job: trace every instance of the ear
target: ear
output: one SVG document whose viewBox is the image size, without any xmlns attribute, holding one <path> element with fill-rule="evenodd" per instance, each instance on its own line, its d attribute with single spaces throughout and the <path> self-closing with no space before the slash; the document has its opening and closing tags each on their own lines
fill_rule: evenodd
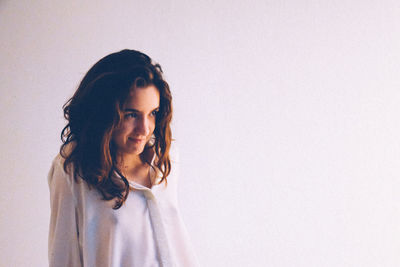
<svg viewBox="0 0 400 267">
<path fill-rule="evenodd" d="M 153 147 L 155 143 L 156 139 L 155 135 L 153 134 L 155 133 L 153 133 L 150 139 L 146 144 L 145 146 L 146 148 L 149 147 Z"/>
</svg>

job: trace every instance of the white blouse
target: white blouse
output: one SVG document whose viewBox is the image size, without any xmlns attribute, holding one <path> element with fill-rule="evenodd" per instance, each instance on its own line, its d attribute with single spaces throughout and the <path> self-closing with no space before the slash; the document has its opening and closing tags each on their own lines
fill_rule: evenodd
<svg viewBox="0 0 400 267">
<path fill-rule="evenodd" d="M 48 176 L 50 195 L 51 214 L 49 232 L 49 267 L 59 266 L 118 267 L 186 267 L 199 266 L 178 209 L 177 196 L 177 160 L 172 157 L 171 163 L 172 167 L 171 174 L 167 177 L 168 185 L 156 183 L 161 179 L 160 173 L 150 168 L 153 185 L 151 189 L 130 181 L 130 192 L 125 203 L 117 210 L 112 209 L 116 200 L 102 201 L 102 195 L 95 189 L 90 189 L 85 181 L 79 178 L 79 183 L 75 183 L 71 170 L 69 175 L 63 169 L 64 160 L 59 154 L 54 160 Z"/>
</svg>

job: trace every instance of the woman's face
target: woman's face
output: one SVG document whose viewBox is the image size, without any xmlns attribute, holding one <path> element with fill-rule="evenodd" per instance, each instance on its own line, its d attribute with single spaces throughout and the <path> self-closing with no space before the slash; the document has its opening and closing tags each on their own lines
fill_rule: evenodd
<svg viewBox="0 0 400 267">
<path fill-rule="evenodd" d="M 156 119 L 156 115 L 159 109 L 160 97 L 158 89 L 153 85 L 149 85 L 148 87 L 140 88 L 135 88 L 127 99 L 123 107 L 124 117 L 121 126 L 116 129 L 113 134 L 112 139 L 117 149 L 117 154 L 122 156 L 127 155 L 138 155 L 143 152 L 146 143 L 150 140 L 155 128 Z"/>
</svg>

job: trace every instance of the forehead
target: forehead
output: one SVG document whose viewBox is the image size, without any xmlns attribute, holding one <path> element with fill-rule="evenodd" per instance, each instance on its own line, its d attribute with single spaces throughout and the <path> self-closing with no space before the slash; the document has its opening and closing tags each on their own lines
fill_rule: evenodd
<svg viewBox="0 0 400 267">
<path fill-rule="evenodd" d="M 149 86 L 141 88 L 133 88 L 131 91 L 124 104 L 124 109 L 135 109 L 139 111 L 145 111 L 152 110 L 158 107 L 159 107 L 160 97 L 160 95 L 158 89 L 153 85 L 149 85 Z"/>
</svg>

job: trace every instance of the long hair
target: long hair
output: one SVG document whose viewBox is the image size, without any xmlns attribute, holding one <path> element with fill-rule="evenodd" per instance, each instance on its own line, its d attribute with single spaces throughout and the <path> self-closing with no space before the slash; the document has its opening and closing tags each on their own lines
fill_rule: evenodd
<svg viewBox="0 0 400 267">
<path fill-rule="evenodd" d="M 108 55 L 96 63 L 85 75 L 73 97 L 66 102 L 63 107 L 65 118 L 68 122 L 61 132 L 61 139 L 63 143 L 59 152 L 64 159 L 64 169 L 67 173 L 72 163 L 73 174 L 76 182 L 78 176 L 84 180 L 90 188 L 95 187 L 102 195 L 104 200 L 117 199 L 114 209 L 119 209 L 126 200 L 129 193 L 129 182 L 118 170 L 116 166 L 116 148 L 112 141 L 113 132 L 123 121 L 123 106 L 132 88 L 143 88 L 153 84 L 160 92 L 160 104 L 159 111 L 156 116 L 156 123 L 154 131 L 154 142 L 147 144 L 145 149 L 153 149 L 156 157 L 154 163 L 151 167 L 161 171 L 162 177 L 159 183 L 166 182 L 171 169 L 171 164 L 169 153 L 172 138 L 170 124 L 172 117 L 172 99 L 168 83 L 163 78 L 161 66 L 152 62 L 151 58 L 140 52 L 133 50 L 122 50 L 122 51 Z M 151 164 L 149 160 L 141 155 L 141 161 Z M 119 173 L 122 179 L 115 179 L 115 172 Z"/>
</svg>

